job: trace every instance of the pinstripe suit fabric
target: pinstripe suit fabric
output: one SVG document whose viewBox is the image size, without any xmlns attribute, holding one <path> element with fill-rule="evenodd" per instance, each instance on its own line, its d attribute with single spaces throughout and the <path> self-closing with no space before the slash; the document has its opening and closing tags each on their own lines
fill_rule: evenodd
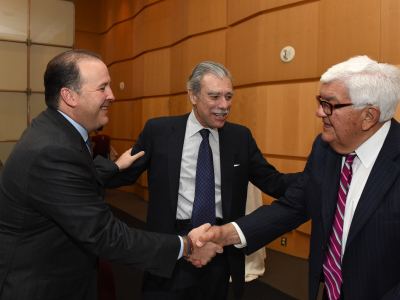
<svg viewBox="0 0 400 300">
<path fill-rule="evenodd" d="M 362 194 L 353 218 L 342 260 L 343 292 L 347 299 L 357 300 L 394 299 L 400 298 L 400 177 L 400 124 L 393 119 L 388 135 L 374 165 Z M 341 168 L 342 156 L 338 154 L 325 142 L 318 136 L 315 141 L 304 171 L 296 184 L 289 188 L 284 197 L 269 206 L 264 206 L 247 216 L 238 220 L 237 223 L 242 230 L 248 243 L 245 251 L 249 254 L 269 243 L 283 234 L 298 227 L 302 223 L 312 219 L 312 226 L 309 261 L 309 299 L 316 299 L 320 281 L 323 281 L 322 265 L 335 213 Z"/>
</svg>

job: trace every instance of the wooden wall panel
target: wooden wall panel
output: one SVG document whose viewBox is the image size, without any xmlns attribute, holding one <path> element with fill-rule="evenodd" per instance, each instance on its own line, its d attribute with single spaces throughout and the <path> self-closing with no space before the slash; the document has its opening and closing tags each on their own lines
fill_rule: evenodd
<svg viewBox="0 0 400 300">
<path fill-rule="evenodd" d="M 282 235 L 287 238 L 287 246 L 285 247 L 281 245 L 281 238 L 279 238 L 267 245 L 267 248 L 284 253 L 298 257 L 302 258 L 307 259 L 309 255 L 309 246 L 310 236 L 299 231 L 295 230 L 290 232 Z"/>
<path fill-rule="evenodd" d="M 143 96 L 144 78 L 144 56 L 141 56 L 133 60 L 130 60 L 117 63 L 114 64 L 109 67 L 110 71 L 111 81 L 112 79 L 111 85 L 114 95 L 117 100 L 126 99 L 137 98 Z M 120 91 L 119 84 L 124 81 L 124 90 Z"/>
<path fill-rule="evenodd" d="M 104 1 L 94 0 L 75 0 L 75 31 L 82 31 L 95 33 L 99 33 L 103 32 L 102 29 L 102 22 L 104 19 L 100 16 L 102 16 L 101 3 Z"/>
<path fill-rule="evenodd" d="M 144 54 L 144 96 L 148 96 L 163 95 L 170 93 L 170 48 L 167 48 L 155 51 Z"/>
<path fill-rule="evenodd" d="M 96 33 L 84 32 L 79 31 L 75 33 L 75 49 L 84 49 L 88 50 L 93 51 L 101 55 L 101 35 Z"/>
<path fill-rule="evenodd" d="M 109 116 L 109 123 L 108 125 L 111 138 L 126 139 L 133 139 L 133 101 L 115 101 L 110 104 L 109 109 L 108 118 Z"/>
<path fill-rule="evenodd" d="M 261 151 L 266 154 L 283 155 L 302 157 L 307 157 L 310 152 L 313 140 L 315 139 L 316 100 L 315 99 L 316 82 L 311 82 L 307 83 L 301 83 L 283 84 L 263 86 L 239 89 L 234 90 L 234 98 L 229 119 L 229 121 L 241 124 L 249 127 Z"/>
<path fill-rule="evenodd" d="M 187 93 L 182 95 L 172 96 L 169 98 L 170 102 L 169 113 L 170 116 L 175 116 L 182 115 L 188 113 L 190 113 L 193 107 L 189 100 Z"/>
<path fill-rule="evenodd" d="M 144 50 L 148 50 L 155 49 L 161 47 L 170 46 L 172 39 L 172 1 L 162 1 L 145 9 L 142 13 L 144 14 Z"/>
<path fill-rule="evenodd" d="M 236 85 L 248 84 L 258 82 L 262 82 L 288 80 L 308 78 L 315 78 L 317 67 L 318 2 L 314 2 L 303 5 L 289 8 L 284 10 L 280 10 L 258 16 L 228 29 L 227 48 L 229 50 L 227 56 L 227 66 L 235 77 Z M 283 62 L 280 58 L 280 52 L 286 46 L 292 46 L 295 50 L 296 55 L 292 61 L 288 63 Z"/>
<path fill-rule="evenodd" d="M 227 0 L 189 0 L 189 33 L 190 35 L 208 31 L 220 28 L 223 28 L 227 26 Z"/>
<path fill-rule="evenodd" d="M 226 30 L 218 31 L 193 37 L 176 45 L 171 48 L 171 72 L 170 76 L 171 84 L 171 93 L 186 92 L 186 83 L 194 67 L 198 64 L 204 61 L 211 61 L 218 62 L 226 66 Z"/>
<path fill-rule="evenodd" d="M 400 63 L 400 31 L 397 29 L 400 28 L 400 2 L 396 0 L 381 0 L 381 52 L 380 61 L 393 64 L 397 64 Z"/>
<path fill-rule="evenodd" d="M 153 118 L 167 116 L 169 116 L 169 110 L 168 103 L 169 97 L 160 97 L 156 98 L 148 98 L 143 100 L 142 105 L 142 122 L 143 126 L 144 126 L 147 120 Z"/>
<path fill-rule="evenodd" d="M 115 50 L 113 53 L 112 60 L 113 62 L 121 60 L 128 59 L 133 57 L 133 46 L 134 42 L 133 38 L 134 34 L 133 18 L 124 22 L 120 23 L 113 27 L 110 31 L 112 31 L 113 39 L 112 46 Z"/>
<path fill-rule="evenodd" d="M 101 35 L 101 43 L 102 53 L 101 53 L 103 60 L 104 61 L 106 65 L 110 65 L 113 61 L 114 51 L 120 51 L 117 49 L 115 49 L 113 44 L 114 38 L 114 32 L 115 31 L 111 30 L 106 33 Z"/>
<path fill-rule="evenodd" d="M 304 2 L 304 0 L 270 0 L 266 1 L 262 0 L 228 0 L 228 24 L 230 25 L 254 14 L 264 11 L 287 5 L 295 3 Z"/>
<path fill-rule="evenodd" d="M 319 9 L 318 58 L 318 73 L 319 77 L 323 73 L 330 67 L 357 55 L 367 55 L 376 60 L 380 60 L 380 48 L 381 14 L 380 16 L 381 7 L 380 0 L 337 0 L 333 1 L 329 0 L 321 0 Z"/>
<path fill-rule="evenodd" d="M 103 17 L 105 21 L 102 24 L 102 33 L 108 30 L 116 23 L 121 22 L 137 15 L 141 10 L 146 8 L 147 6 L 164 0 L 102 0 L 102 8 L 101 12 Z"/>
<path fill-rule="evenodd" d="M 133 138 L 135 141 L 138 140 L 139 135 L 143 129 L 145 123 L 143 123 L 142 119 L 142 115 L 143 105 L 142 107 L 143 100 L 139 99 L 141 100 L 135 100 L 132 102 L 133 106 L 133 125 L 132 123 L 133 129 Z"/>
</svg>

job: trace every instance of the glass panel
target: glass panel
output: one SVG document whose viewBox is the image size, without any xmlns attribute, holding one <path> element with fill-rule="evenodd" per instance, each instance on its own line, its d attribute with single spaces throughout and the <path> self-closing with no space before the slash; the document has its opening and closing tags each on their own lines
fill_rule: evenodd
<svg viewBox="0 0 400 300">
<path fill-rule="evenodd" d="M 0 142 L 0 159 L 3 164 L 4 164 L 11 152 L 16 143 L 17 142 Z"/>
<path fill-rule="evenodd" d="M 27 96 L 22 93 L 8 93 L 0 92 L 0 140 L 18 140 L 23 132 L 27 126 Z"/>
<path fill-rule="evenodd" d="M 27 88 L 27 45 L 18 43 L 6 42 L 0 42 L 0 89 L 5 90 L 20 90 L 25 91 Z"/>
<path fill-rule="evenodd" d="M 31 38 L 32 42 L 62 45 L 72 46 L 74 42 L 73 40 L 74 32 L 74 6 L 73 2 L 67 1 L 43 0 L 35 0 L 31 2 Z"/>
<path fill-rule="evenodd" d="M 19 40 L 26 41 L 28 34 L 28 8 L 29 4 L 28 0 L 0 0 L 0 38 L 3 39 Z"/>
<path fill-rule="evenodd" d="M 71 49 L 67 48 L 53 47 L 48 46 L 32 45 L 30 55 L 31 53 L 31 66 L 30 70 L 31 88 L 32 91 L 44 91 L 43 75 L 46 69 L 48 63 L 51 59 L 57 55 Z"/>
<path fill-rule="evenodd" d="M 45 103 L 45 95 L 43 94 L 32 94 L 30 97 L 30 121 L 31 121 L 35 118 L 43 111 L 47 108 L 47 105 Z"/>
</svg>

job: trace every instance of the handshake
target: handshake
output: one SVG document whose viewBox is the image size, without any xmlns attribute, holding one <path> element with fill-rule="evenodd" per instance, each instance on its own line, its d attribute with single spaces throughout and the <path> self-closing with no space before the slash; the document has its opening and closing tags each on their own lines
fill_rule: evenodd
<svg viewBox="0 0 400 300">
<path fill-rule="evenodd" d="M 190 245 L 192 252 L 187 261 L 189 261 L 195 266 L 199 268 L 206 264 L 218 253 L 223 253 L 223 247 L 227 245 L 236 244 L 240 243 L 240 238 L 233 224 L 230 223 L 222 226 L 212 226 L 208 223 L 191 230 L 188 235 L 194 245 Z M 186 257 L 189 251 L 186 239 L 184 239 L 184 248 L 183 257 Z"/>
</svg>

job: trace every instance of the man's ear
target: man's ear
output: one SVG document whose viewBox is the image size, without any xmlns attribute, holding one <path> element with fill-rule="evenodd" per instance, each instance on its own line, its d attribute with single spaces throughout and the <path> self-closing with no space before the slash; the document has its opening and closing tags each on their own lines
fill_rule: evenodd
<svg viewBox="0 0 400 300">
<path fill-rule="evenodd" d="M 189 99 L 192 105 L 195 106 L 196 104 L 197 98 L 193 91 L 190 89 L 187 90 L 188 92 Z"/>
<path fill-rule="evenodd" d="M 377 123 L 379 122 L 380 114 L 380 110 L 378 107 L 374 106 L 370 106 L 365 108 L 365 115 L 364 119 L 362 123 L 362 129 L 365 131 L 369 130 L 371 128 Z"/>
<path fill-rule="evenodd" d="M 62 100 L 64 101 L 67 106 L 72 107 L 76 107 L 77 103 L 75 100 L 74 95 L 76 95 L 77 94 L 73 91 L 69 89 L 64 87 L 65 88 L 62 88 L 60 92 Z"/>
</svg>

